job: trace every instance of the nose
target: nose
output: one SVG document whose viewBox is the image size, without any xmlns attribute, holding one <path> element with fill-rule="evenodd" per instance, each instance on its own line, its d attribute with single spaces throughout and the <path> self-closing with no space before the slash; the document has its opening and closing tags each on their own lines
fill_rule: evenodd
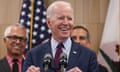
<svg viewBox="0 0 120 72">
<path fill-rule="evenodd" d="M 75 41 L 78 43 L 80 43 L 80 39 L 78 38 L 77 37 Z"/>
<path fill-rule="evenodd" d="M 64 18 L 64 21 L 63 22 L 65 25 L 69 23 L 69 22 L 68 18 Z"/>
<path fill-rule="evenodd" d="M 22 41 L 20 39 L 16 39 L 16 43 L 20 43 Z"/>
</svg>

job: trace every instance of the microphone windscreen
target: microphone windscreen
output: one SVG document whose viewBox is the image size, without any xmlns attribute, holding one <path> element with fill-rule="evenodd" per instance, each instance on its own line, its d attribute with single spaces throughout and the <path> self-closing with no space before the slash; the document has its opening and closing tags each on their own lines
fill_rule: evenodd
<svg viewBox="0 0 120 72">
<path fill-rule="evenodd" d="M 59 64 L 61 69 L 61 72 L 63 72 L 63 69 L 67 67 L 67 54 L 66 53 L 62 53 L 60 56 L 60 60 Z"/>
<path fill-rule="evenodd" d="M 46 53 L 48 54 L 45 54 L 43 62 L 43 65 L 45 72 L 51 67 L 51 63 L 52 57 L 50 53 Z"/>
<path fill-rule="evenodd" d="M 62 54 L 61 52 L 60 59 L 64 59 L 67 60 L 67 54 L 63 52 Z"/>
<path fill-rule="evenodd" d="M 46 53 L 48 54 L 45 54 L 44 59 L 52 59 L 52 57 L 50 53 Z"/>
</svg>

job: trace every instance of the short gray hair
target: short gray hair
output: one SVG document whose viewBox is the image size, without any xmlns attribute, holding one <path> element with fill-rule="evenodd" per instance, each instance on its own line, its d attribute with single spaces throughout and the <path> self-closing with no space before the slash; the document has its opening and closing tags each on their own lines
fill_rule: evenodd
<svg viewBox="0 0 120 72">
<path fill-rule="evenodd" d="M 60 6 L 65 6 L 70 7 L 73 12 L 73 9 L 70 3 L 65 1 L 56 1 L 54 2 L 50 5 L 48 7 L 46 12 L 47 16 L 47 18 L 51 18 L 53 16 L 54 12 L 54 9 L 57 5 L 57 7 Z"/>
<path fill-rule="evenodd" d="M 4 32 L 4 37 L 7 37 L 11 31 L 13 27 L 19 26 L 23 28 L 23 30 L 24 28 L 26 32 L 26 36 L 28 39 L 28 35 L 25 27 L 21 24 L 17 23 L 18 24 L 13 24 L 7 27 Z"/>
</svg>

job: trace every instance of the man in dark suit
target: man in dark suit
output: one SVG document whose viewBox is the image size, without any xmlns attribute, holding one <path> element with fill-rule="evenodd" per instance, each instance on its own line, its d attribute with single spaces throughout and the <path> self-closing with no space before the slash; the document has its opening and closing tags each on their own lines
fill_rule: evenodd
<svg viewBox="0 0 120 72">
<path fill-rule="evenodd" d="M 24 62 L 23 68 L 23 72 L 45 72 L 43 64 L 44 64 L 43 59 L 44 61 L 44 56 L 48 53 L 50 53 L 52 56 L 51 66 L 48 70 L 47 72 L 59 72 L 59 65 L 57 68 L 56 57 L 56 51 L 57 53 L 59 48 L 56 48 L 58 44 L 63 44 L 62 47 L 62 51 L 58 51 L 66 53 L 67 57 L 67 66 L 65 70 L 65 72 L 67 71 L 68 72 L 98 72 L 98 65 L 96 55 L 94 52 L 76 43 L 71 40 L 70 36 L 74 23 L 74 19 L 73 10 L 70 4 L 70 3 L 63 1 L 56 1 L 50 5 L 47 10 L 47 22 L 48 26 L 51 30 L 52 35 L 50 40 L 48 42 L 37 46 L 30 51 L 29 51 L 25 61 Z M 58 60 L 59 62 L 59 59 Z"/>
<path fill-rule="evenodd" d="M 90 34 L 87 28 L 83 26 L 79 25 L 75 25 L 77 26 L 74 26 L 71 34 L 71 38 L 76 42 L 83 46 L 88 47 L 86 48 L 91 48 Z M 108 72 L 107 68 L 104 66 L 100 64 L 99 65 L 99 72 Z"/>
<path fill-rule="evenodd" d="M 6 29 L 4 33 L 4 42 L 6 46 L 7 50 L 7 52 L 4 58 L 0 60 L 0 72 L 15 72 L 13 71 L 14 69 L 13 65 L 14 66 L 15 65 L 13 61 L 16 61 L 17 65 L 16 67 L 18 68 L 17 71 L 18 72 L 22 72 L 23 58 L 23 53 L 24 53 L 27 41 L 27 37 L 26 30 L 23 26 L 20 25 L 22 24 L 14 24 L 16 25 L 11 25 L 8 27 Z"/>
</svg>

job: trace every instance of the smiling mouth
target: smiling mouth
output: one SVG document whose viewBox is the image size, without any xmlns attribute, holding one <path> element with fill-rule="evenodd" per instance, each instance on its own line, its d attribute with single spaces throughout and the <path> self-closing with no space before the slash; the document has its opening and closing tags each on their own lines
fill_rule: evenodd
<svg viewBox="0 0 120 72">
<path fill-rule="evenodd" d="M 14 45 L 13 48 L 18 49 L 20 49 L 20 45 Z"/>
<path fill-rule="evenodd" d="M 64 27 L 60 27 L 59 29 L 63 31 L 67 31 L 71 29 L 70 28 Z"/>
</svg>

